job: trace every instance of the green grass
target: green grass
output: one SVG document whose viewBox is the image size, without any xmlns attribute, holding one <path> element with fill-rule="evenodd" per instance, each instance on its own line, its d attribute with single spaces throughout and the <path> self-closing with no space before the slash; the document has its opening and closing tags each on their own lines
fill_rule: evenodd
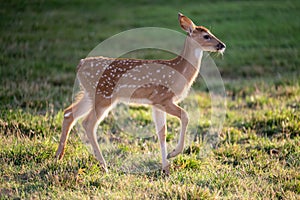
<svg viewBox="0 0 300 200">
<path fill-rule="evenodd" d="M 172 1 L 114 1 L 9 1 L 1 2 L 0 15 L 0 111 L 0 199 L 142 199 L 300 199 L 300 98 L 299 63 L 300 35 L 299 11 L 300 5 L 298 1 Z M 224 80 L 227 96 L 227 110 L 225 122 L 220 134 L 220 141 L 217 148 L 205 156 L 201 156 L 203 151 L 201 140 L 185 150 L 183 154 L 172 160 L 170 176 L 166 177 L 158 170 L 146 173 L 127 173 L 111 168 L 108 174 L 102 173 L 94 157 L 89 153 L 75 131 L 71 133 L 64 159 L 58 162 L 53 159 L 58 143 L 63 116 L 62 110 L 71 103 L 76 64 L 84 57 L 100 42 L 113 35 L 132 28 L 156 26 L 181 31 L 177 21 L 178 10 L 190 17 L 198 24 L 205 25 L 228 46 L 224 57 L 213 57 L 218 66 Z M 103 135 L 115 134 L 121 141 L 118 148 L 124 153 L 146 151 L 157 145 L 157 139 L 130 142 L 131 138 L 116 126 L 113 118 L 110 116 L 102 123 Z M 199 105 L 201 121 L 197 124 L 193 123 L 192 129 L 201 134 L 206 133 L 210 125 L 210 97 L 203 80 L 195 84 L 193 98 Z M 129 111 L 132 117 L 139 120 L 141 127 L 152 123 L 147 109 L 135 108 Z M 179 122 L 171 117 L 168 122 L 168 140 L 172 141 L 177 137 Z M 151 58 L 169 57 L 165 52 L 146 51 L 141 54 L 128 54 Z"/>
</svg>

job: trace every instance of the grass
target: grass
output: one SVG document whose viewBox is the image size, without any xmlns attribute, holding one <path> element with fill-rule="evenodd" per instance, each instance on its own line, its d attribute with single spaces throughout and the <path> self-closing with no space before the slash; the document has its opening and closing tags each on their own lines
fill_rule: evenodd
<svg viewBox="0 0 300 200">
<path fill-rule="evenodd" d="M 173 1 L 97 1 L 11 1 L 1 2 L 0 15 L 0 75 L 0 199 L 152 199 L 300 199 L 300 104 L 299 59 L 300 29 L 298 20 L 300 4 L 296 1 L 191 1 L 187 2 Z M 217 148 L 203 157 L 203 142 L 192 144 L 183 154 L 172 160 L 170 176 L 166 177 L 158 170 L 145 173 L 125 173 L 112 167 L 108 174 L 104 174 L 75 131 L 71 133 L 64 160 L 58 162 L 53 159 L 58 143 L 63 116 L 62 111 L 71 101 L 76 66 L 80 58 L 84 58 L 97 44 L 109 37 L 122 31 L 138 27 L 158 26 L 180 31 L 177 21 L 178 10 L 190 17 L 195 21 L 209 28 L 228 45 L 224 57 L 214 57 L 224 80 L 227 96 L 227 110 L 225 122 L 220 134 L 220 141 Z M 157 146 L 156 138 L 135 141 L 115 125 L 116 121 L 110 116 L 101 125 L 104 135 L 113 135 L 121 141 L 118 145 L 119 151 L 125 153 L 146 151 Z M 197 123 L 191 123 L 198 137 L 207 132 L 210 125 L 210 97 L 204 82 L 200 80 L 195 84 L 192 98 L 199 106 L 201 120 Z M 139 121 L 142 127 L 151 124 L 150 116 L 147 109 L 135 108 L 130 110 L 130 115 Z M 168 139 L 170 144 L 178 134 L 178 121 L 170 117 L 168 124 Z M 162 52 L 146 51 L 140 55 L 150 59 L 171 56 Z"/>
</svg>

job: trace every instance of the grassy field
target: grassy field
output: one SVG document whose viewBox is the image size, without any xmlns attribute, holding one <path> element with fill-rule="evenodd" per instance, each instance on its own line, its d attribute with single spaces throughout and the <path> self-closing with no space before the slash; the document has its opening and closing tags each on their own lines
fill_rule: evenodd
<svg viewBox="0 0 300 200">
<path fill-rule="evenodd" d="M 299 1 L 198 1 L 164 1 L 152 0 L 132 1 L 84 1 L 1 1 L 0 14 L 0 111 L 0 199 L 194 199 L 300 199 L 300 26 Z M 132 28 L 157 26 L 181 31 L 177 21 L 177 14 L 179 10 L 199 24 L 206 26 L 228 46 L 224 57 L 213 57 L 218 66 L 224 80 L 227 97 L 227 110 L 225 122 L 220 134 L 220 142 L 218 147 L 205 157 L 200 156 L 201 142 L 186 150 L 183 154 L 172 160 L 170 176 L 166 177 L 159 170 L 147 173 L 126 173 L 112 169 L 105 175 L 99 168 L 97 162 L 75 132 L 71 132 L 65 157 L 62 161 L 55 161 L 54 156 L 58 143 L 63 116 L 61 111 L 71 103 L 76 66 L 79 60 L 84 57 L 100 42 L 113 35 Z M 210 114 L 211 105 L 209 93 L 202 80 L 195 84 L 193 97 L 198 104 L 203 118 Z M 209 120 L 203 120 L 193 128 L 204 134 L 209 126 Z M 106 134 L 110 134 L 113 121 L 110 117 L 102 123 Z M 178 122 L 172 118 L 168 124 L 170 132 L 178 132 Z M 152 122 L 137 109 L 135 117 L 143 119 L 145 124 Z M 151 51 L 144 57 L 151 58 L 165 56 Z M 144 148 L 146 142 L 141 140 L 136 144 L 135 148 Z M 121 150 L 133 148 L 132 144 L 124 142 Z M 114 134 L 124 137 L 124 133 L 117 129 Z"/>
</svg>

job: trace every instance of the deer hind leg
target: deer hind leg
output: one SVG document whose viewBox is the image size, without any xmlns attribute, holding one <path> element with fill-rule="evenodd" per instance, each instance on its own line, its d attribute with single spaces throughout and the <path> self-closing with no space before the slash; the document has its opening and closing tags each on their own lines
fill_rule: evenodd
<svg viewBox="0 0 300 200">
<path fill-rule="evenodd" d="M 89 98 L 84 93 L 83 96 L 76 102 L 67 108 L 64 112 L 64 118 L 62 126 L 62 133 L 60 139 L 59 145 L 56 153 L 56 157 L 57 159 L 61 159 L 63 158 L 66 144 L 70 131 L 75 124 L 78 119 L 88 113 L 91 108 L 91 102 Z"/>
<path fill-rule="evenodd" d="M 167 155 L 166 136 L 166 113 L 162 111 L 157 109 L 158 108 L 153 107 L 152 112 L 153 119 L 155 124 L 156 132 L 158 136 L 160 144 L 162 159 L 162 170 L 167 174 L 169 174 L 169 167 L 170 167 L 169 163 L 167 159 Z"/>
<path fill-rule="evenodd" d="M 188 120 L 188 115 L 185 110 L 180 107 L 172 102 L 170 103 L 164 107 L 166 112 L 171 115 L 175 116 L 180 119 L 181 123 L 181 129 L 179 138 L 178 143 L 174 150 L 170 153 L 168 154 L 167 158 L 175 157 L 183 151 L 184 145 L 185 134 L 187 127 L 189 119 Z"/>
<path fill-rule="evenodd" d="M 107 171 L 107 166 L 104 158 L 99 147 L 98 140 L 97 142 L 97 137 L 96 132 L 97 134 L 97 129 L 98 125 L 108 112 L 109 111 L 109 107 L 105 107 L 104 109 L 102 106 L 102 108 L 95 110 L 91 110 L 87 116 L 85 118 L 82 123 L 83 127 L 91 145 L 93 150 L 93 152 L 96 158 L 100 163 L 101 166 L 106 173 Z"/>
</svg>

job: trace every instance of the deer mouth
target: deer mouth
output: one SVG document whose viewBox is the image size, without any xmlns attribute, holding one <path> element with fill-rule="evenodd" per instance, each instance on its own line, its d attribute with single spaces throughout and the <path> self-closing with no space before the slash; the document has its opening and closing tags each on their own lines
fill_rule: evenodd
<svg viewBox="0 0 300 200">
<path fill-rule="evenodd" d="M 224 54 L 225 50 L 225 48 L 221 49 L 216 51 L 222 55 Z"/>
<path fill-rule="evenodd" d="M 224 43 L 220 42 L 216 45 L 216 51 L 221 54 L 223 54 L 226 48 L 226 45 Z"/>
</svg>

